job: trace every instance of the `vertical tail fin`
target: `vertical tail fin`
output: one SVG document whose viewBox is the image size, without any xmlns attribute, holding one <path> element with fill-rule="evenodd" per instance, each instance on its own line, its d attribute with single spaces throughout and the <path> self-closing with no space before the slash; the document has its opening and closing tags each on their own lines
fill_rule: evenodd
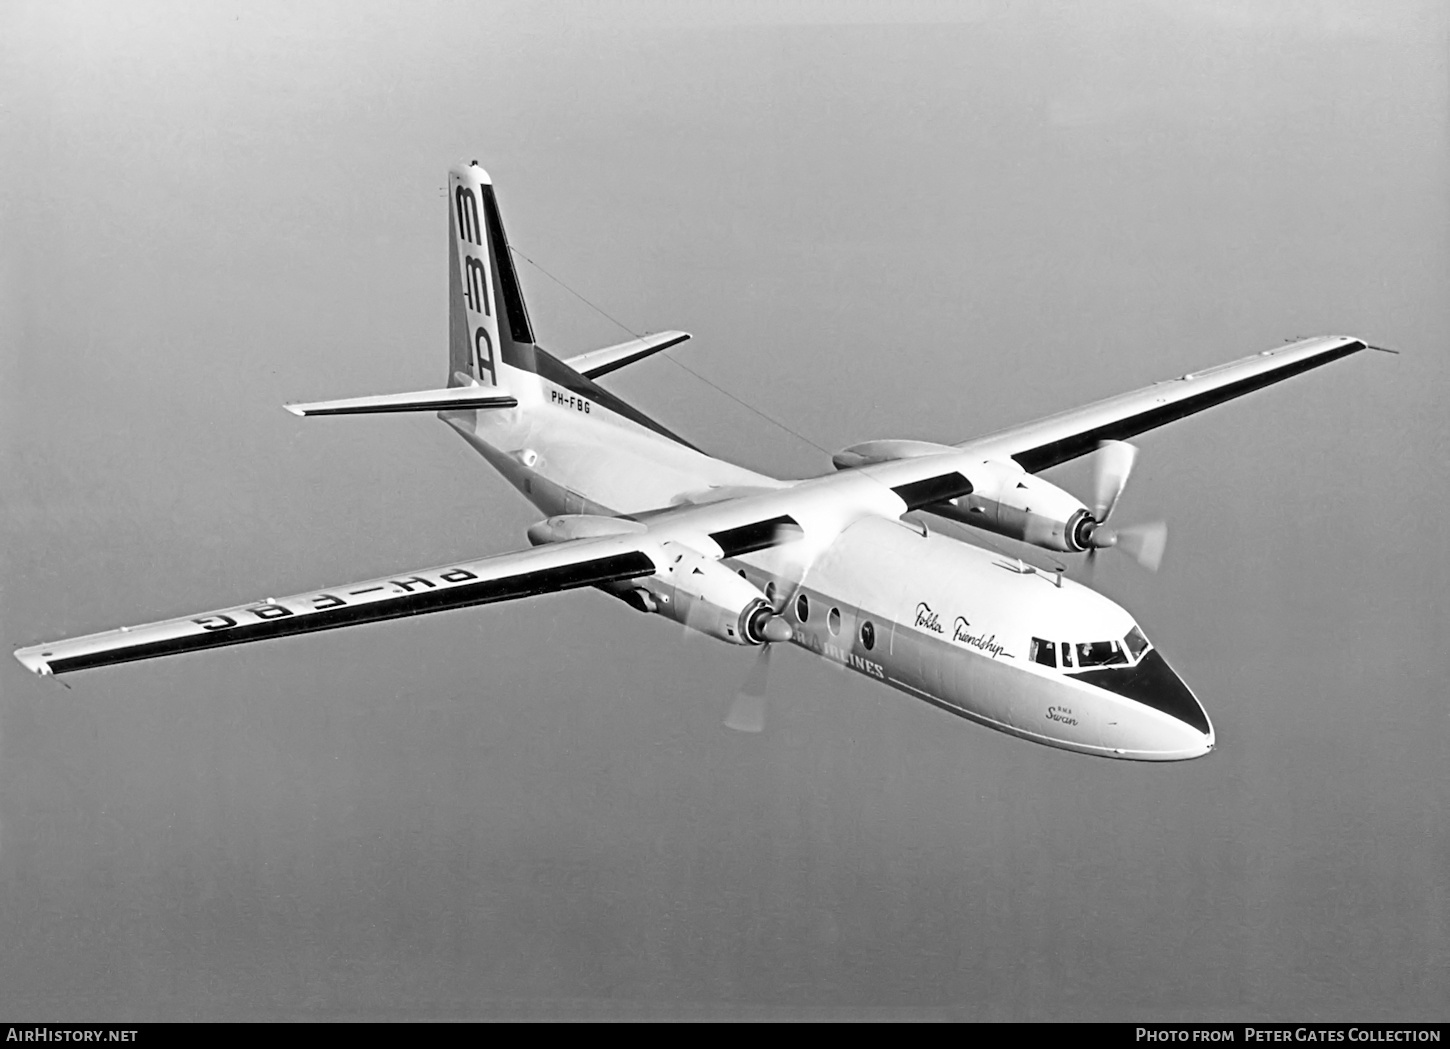
<svg viewBox="0 0 1450 1049">
<path fill-rule="evenodd" d="M 450 236 L 450 387 L 473 383 L 509 387 L 508 369 L 535 373 L 534 338 L 489 175 L 475 163 L 453 167 L 449 177 Z"/>
</svg>

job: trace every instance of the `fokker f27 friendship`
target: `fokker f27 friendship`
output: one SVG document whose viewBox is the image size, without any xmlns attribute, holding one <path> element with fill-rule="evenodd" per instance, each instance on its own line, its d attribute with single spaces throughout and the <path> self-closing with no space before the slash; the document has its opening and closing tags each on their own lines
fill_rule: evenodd
<svg viewBox="0 0 1450 1049">
<path fill-rule="evenodd" d="M 598 378 L 690 337 L 667 331 L 561 361 L 537 345 L 488 174 L 475 163 L 454 167 L 449 180 L 450 256 L 449 370 L 447 388 L 286 406 L 298 416 L 434 411 L 547 517 L 527 530 L 533 548 L 20 649 L 14 654 L 30 671 L 47 675 L 592 586 L 724 643 L 762 649 L 789 642 L 969 720 L 1042 744 L 1099 756 L 1144 760 L 1188 760 L 1214 749 L 1214 727 L 1201 705 L 1125 609 L 1084 585 L 925 526 L 923 513 L 1067 555 L 1117 547 L 1153 568 L 1162 550 L 1162 526 L 1115 529 L 1106 524 L 1131 470 L 1134 449 L 1125 439 L 1368 348 L 1364 341 L 1346 335 L 1306 339 L 953 446 L 899 439 L 865 441 L 834 455 L 834 474 L 782 481 L 709 456 L 599 385 Z M 1097 490 L 1092 508 L 1037 474 L 1088 453 L 1097 458 Z M 744 693 L 727 722 L 746 730 L 759 729 L 758 689 Z"/>
</svg>

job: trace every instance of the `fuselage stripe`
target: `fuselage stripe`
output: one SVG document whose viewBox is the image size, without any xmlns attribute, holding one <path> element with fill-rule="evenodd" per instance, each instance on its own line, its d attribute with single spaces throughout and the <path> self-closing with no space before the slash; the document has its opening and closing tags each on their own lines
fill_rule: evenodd
<svg viewBox="0 0 1450 1049">
<path fill-rule="evenodd" d="M 535 346 L 535 361 L 538 373 L 542 378 L 590 400 L 622 417 L 687 448 L 699 452 L 696 447 L 570 367 L 543 349 Z"/>
<path fill-rule="evenodd" d="M 951 500 L 971 493 L 973 489 L 971 482 L 958 471 L 948 473 L 896 486 L 892 489 L 907 505 L 908 511 Z"/>
<path fill-rule="evenodd" d="M 730 558 L 776 546 L 800 536 L 802 531 L 797 521 L 789 515 L 782 515 L 772 519 L 752 523 L 712 533 L 711 537 L 721 549 L 724 557 Z"/>
</svg>

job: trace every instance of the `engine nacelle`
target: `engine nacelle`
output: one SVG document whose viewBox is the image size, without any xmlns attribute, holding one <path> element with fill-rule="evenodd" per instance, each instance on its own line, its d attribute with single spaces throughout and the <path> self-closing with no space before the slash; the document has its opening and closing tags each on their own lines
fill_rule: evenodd
<svg viewBox="0 0 1450 1049">
<path fill-rule="evenodd" d="M 778 618 L 762 592 L 727 567 L 677 543 L 665 542 L 662 549 L 667 559 L 664 569 L 647 578 L 602 584 L 601 588 L 643 612 L 663 615 L 699 632 L 732 644 L 755 645 L 789 640 L 792 632 L 784 619 Z M 530 526 L 527 536 L 534 545 L 647 532 L 647 525 L 631 520 L 594 515 L 556 515 Z"/>
<path fill-rule="evenodd" d="M 592 538 L 626 534 L 638 534 L 647 531 L 647 525 L 623 518 L 581 514 L 567 514 L 550 517 L 529 527 L 527 535 L 531 543 L 536 546 L 579 539 Z"/>
<path fill-rule="evenodd" d="M 752 645 L 789 640 L 791 630 L 785 620 L 778 618 L 762 593 L 743 578 L 720 563 L 674 543 L 667 543 L 663 546 L 668 559 L 664 569 L 655 575 L 632 582 L 622 597 L 635 607 L 671 618 L 687 627 L 731 644 Z"/>
<path fill-rule="evenodd" d="M 953 511 L 942 515 L 969 525 L 1048 549 L 1066 552 L 1079 552 L 1089 549 L 1089 540 L 1097 523 L 1085 505 L 1061 488 L 1025 472 L 1014 464 L 989 461 L 962 471 L 973 485 L 973 492 L 939 508 Z"/>
<path fill-rule="evenodd" d="M 857 444 L 833 453 L 832 462 L 836 469 L 841 470 L 911 458 L 955 453 L 959 450 L 953 447 L 929 442 L 905 439 L 878 439 Z"/>
</svg>

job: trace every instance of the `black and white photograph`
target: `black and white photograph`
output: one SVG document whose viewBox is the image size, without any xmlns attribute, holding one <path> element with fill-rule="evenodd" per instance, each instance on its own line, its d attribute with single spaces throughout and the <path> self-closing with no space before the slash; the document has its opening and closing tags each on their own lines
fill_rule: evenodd
<svg viewBox="0 0 1450 1049">
<path fill-rule="evenodd" d="M 9 657 L 0 670 L 0 1024 L 15 1041 L 86 1023 L 145 1042 L 157 1023 L 527 1021 L 1087 1022 L 1119 1025 L 1123 1042 L 1202 1024 L 1252 1042 L 1254 1024 L 1337 1040 L 1437 1039 L 1450 1007 L 1450 419 L 1450 9 L 1435 0 L 1049 0 L 209 3 L 17 0 L 0 6 L 0 624 Z"/>
</svg>

